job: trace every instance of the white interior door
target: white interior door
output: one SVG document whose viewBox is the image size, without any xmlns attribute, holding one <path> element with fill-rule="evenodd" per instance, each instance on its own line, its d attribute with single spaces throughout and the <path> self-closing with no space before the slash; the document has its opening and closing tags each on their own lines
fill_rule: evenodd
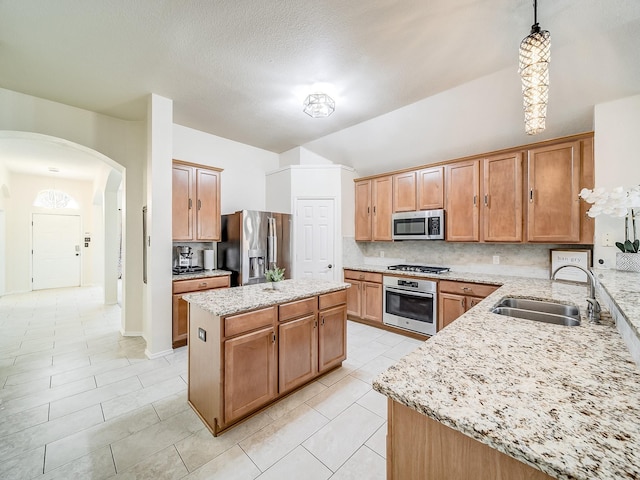
<svg viewBox="0 0 640 480">
<path fill-rule="evenodd" d="M 334 228 L 335 216 L 333 199 L 301 199 L 297 200 L 296 219 L 296 278 L 302 278 L 334 280 L 334 253 L 335 247 Z"/>
<path fill-rule="evenodd" d="M 72 215 L 33 214 L 32 243 L 33 247 L 32 254 L 32 274 L 33 290 L 80 286 L 81 246 L 81 227 L 80 216 Z"/>
</svg>

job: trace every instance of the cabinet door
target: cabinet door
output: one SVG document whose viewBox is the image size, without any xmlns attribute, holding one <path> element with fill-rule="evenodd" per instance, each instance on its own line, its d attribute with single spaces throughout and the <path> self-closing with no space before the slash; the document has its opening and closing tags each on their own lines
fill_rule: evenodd
<svg viewBox="0 0 640 480">
<path fill-rule="evenodd" d="M 372 232 L 371 207 L 372 197 L 371 182 L 367 180 L 368 181 L 357 182 L 355 185 L 355 241 L 368 241 L 372 240 Z"/>
<path fill-rule="evenodd" d="M 444 208 L 444 171 L 443 167 L 433 167 L 418 171 L 417 176 L 417 210 L 440 209 Z"/>
<path fill-rule="evenodd" d="M 172 224 L 173 240 L 193 240 L 193 193 L 192 189 L 193 183 L 193 168 L 185 165 L 173 165 L 172 174 Z"/>
<path fill-rule="evenodd" d="M 441 330 L 460 316 L 466 312 L 466 297 L 462 295 L 443 293 L 439 293 L 439 315 L 438 330 Z"/>
<path fill-rule="evenodd" d="M 362 318 L 368 320 L 378 322 L 382 322 L 382 285 L 378 283 L 362 282 Z"/>
<path fill-rule="evenodd" d="M 188 302 L 182 299 L 182 294 L 173 295 L 172 322 L 172 347 L 177 348 L 187 344 L 188 326 Z"/>
<path fill-rule="evenodd" d="M 318 371 L 322 372 L 337 366 L 341 364 L 346 358 L 346 305 L 319 311 L 319 340 Z"/>
<path fill-rule="evenodd" d="M 269 327 L 228 340 L 224 342 L 224 422 L 228 423 L 249 413 L 272 400 L 277 394 L 277 352 L 276 335 L 273 328 Z"/>
<path fill-rule="evenodd" d="M 416 211 L 417 202 L 416 199 L 417 194 L 416 187 L 416 172 L 405 172 L 407 173 L 397 174 L 393 176 L 393 212 L 399 212 Z"/>
<path fill-rule="evenodd" d="M 528 151 L 527 241 L 533 242 L 558 243 L 565 242 L 578 242 L 580 238 L 580 200 L 578 196 L 580 188 L 580 142 L 571 142 L 533 149 Z"/>
<path fill-rule="evenodd" d="M 204 241 L 220 241 L 220 203 L 219 180 L 219 172 L 210 170 L 200 169 L 196 169 L 196 192 L 197 198 L 196 207 L 197 240 Z"/>
<path fill-rule="evenodd" d="M 372 190 L 373 215 L 372 226 L 372 240 L 385 241 L 392 241 L 392 233 L 391 218 L 393 206 L 393 184 L 391 176 L 387 176 L 373 179 L 372 182 L 373 187 Z"/>
<path fill-rule="evenodd" d="M 446 217 L 446 241 L 479 241 L 479 160 L 473 160 L 446 165 L 446 200 L 447 204 Z"/>
<path fill-rule="evenodd" d="M 351 287 L 347 289 L 347 314 L 357 318 L 361 318 L 362 314 L 361 308 L 362 302 L 362 282 L 354 280 L 348 279 L 344 279 L 345 283 L 349 283 Z"/>
<path fill-rule="evenodd" d="M 279 332 L 279 393 L 285 392 L 308 381 L 316 375 L 318 370 L 318 339 L 317 335 L 318 325 L 315 313 L 295 320 L 280 324 L 278 328 Z"/>
<path fill-rule="evenodd" d="M 485 298 L 477 297 L 467 297 L 466 300 L 467 306 L 467 310 L 468 310 L 475 306 L 483 300 Z"/>
<path fill-rule="evenodd" d="M 483 159 L 482 206 L 482 229 L 484 241 L 507 242 L 522 242 L 522 156 L 519 152 Z"/>
</svg>

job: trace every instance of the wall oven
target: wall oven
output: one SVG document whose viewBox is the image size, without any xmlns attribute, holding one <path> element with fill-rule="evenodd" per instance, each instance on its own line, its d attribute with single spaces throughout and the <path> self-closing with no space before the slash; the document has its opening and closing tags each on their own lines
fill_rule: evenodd
<svg viewBox="0 0 640 480">
<path fill-rule="evenodd" d="M 403 212 L 392 214 L 392 236 L 393 240 L 444 240 L 444 210 L 442 209 L 411 212 Z"/>
<path fill-rule="evenodd" d="M 429 280 L 383 276 L 383 324 L 389 325 L 426 335 L 435 335 L 437 330 L 437 283 Z"/>
</svg>

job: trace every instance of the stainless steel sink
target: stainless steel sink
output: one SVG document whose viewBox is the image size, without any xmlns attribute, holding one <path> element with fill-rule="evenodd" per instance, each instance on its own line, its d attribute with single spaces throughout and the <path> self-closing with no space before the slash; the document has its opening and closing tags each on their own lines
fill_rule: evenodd
<svg viewBox="0 0 640 480">
<path fill-rule="evenodd" d="M 561 304 L 553 302 L 516 298 L 505 298 L 491 310 L 494 313 L 524 319 L 559 325 L 572 326 L 576 326 L 580 325 L 580 320 L 579 309 L 574 306 Z"/>
</svg>

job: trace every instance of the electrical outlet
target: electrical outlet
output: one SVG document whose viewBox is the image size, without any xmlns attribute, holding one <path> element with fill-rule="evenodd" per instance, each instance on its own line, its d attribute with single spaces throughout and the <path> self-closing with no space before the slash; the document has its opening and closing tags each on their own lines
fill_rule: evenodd
<svg viewBox="0 0 640 480">
<path fill-rule="evenodd" d="M 383 258 L 384 258 L 385 254 L 385 252 L 381 250 L 379 253 L 380 257 Z"/>
<path fill-rule="evenodd" d="M 614 245 L 611 232 L 606 232 L 605 234 L 604 232 L 602 244 L 604 246 L 614 246 Z"/>
<path fill-rule="evenodd" d="M 496 265 L 500 264 L 500 256 L 498 255 L 494 255 L 493 258 L 493 264 Z"/>
</svg>

